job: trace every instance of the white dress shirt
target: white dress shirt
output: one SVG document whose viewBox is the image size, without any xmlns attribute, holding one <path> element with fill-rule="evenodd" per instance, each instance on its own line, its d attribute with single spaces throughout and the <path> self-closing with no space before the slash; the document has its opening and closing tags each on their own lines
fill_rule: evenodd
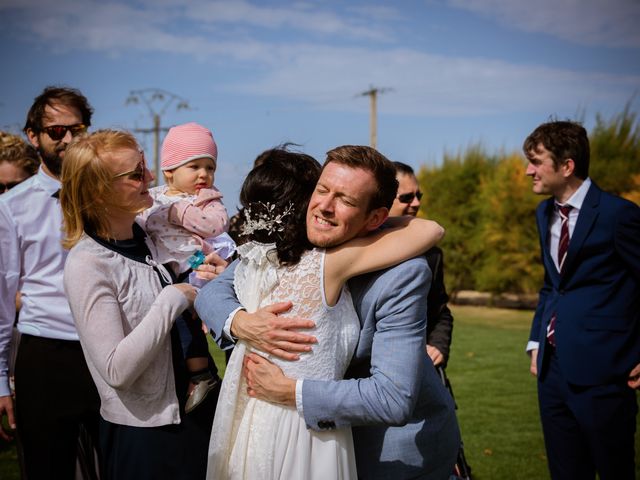
<svg viewBox="0 0 640 480">
<path fill-rule="evenodd" d="M 63 287 L 63 270 L 68 252 L 62 248 L 62 214 L 58 199 L 51 197 L 60 187 L 60 182 L 43 171 L 41 167 L 38 173 L 0 197 L 0 396 L 9 395 L 8 374 L 9 346 L 15 315 L 15 299 L 17 290 L 22 293 L 22 305 L 19 317 L 18 329 L 21 333 L 48 338 L 68 340 L 79 340 Z"/>
<path fill-rule="evenodd" d="M 571 206 L 572 208 L 569 213 L 568 219 L 569 235 L 569 240 L 573 236 L 579 213 L 587 193 L 591 185 L 591 181 L 588 177 L 566 202 L 558 205 L 565 206 Z M 561 231 L 561 218 L 558 209 L 554 207 L 551 217 L 549 226 L 548 241 L 551 257 L 559 273 L 558 249 Z M 526 350 L 528 352 L 539 347 L 539 342 L 529 341 Z"/>
<path fill-rule="evenodd" d="M 590 178 L 587 178 L 568 200 L 563 204 L 556 203 L 561 206 L 571 206 L 572 208 L 569 212 L 568 220 L 569 234 L 571 240 L 576 225 L 579 213 L 591 183 Z M 562 221 L 558 209 L 554 208 L 550 223 L 549 234 L 549 242 L 550 254 L 559 273 L 558 251 Z"/>
</svg>

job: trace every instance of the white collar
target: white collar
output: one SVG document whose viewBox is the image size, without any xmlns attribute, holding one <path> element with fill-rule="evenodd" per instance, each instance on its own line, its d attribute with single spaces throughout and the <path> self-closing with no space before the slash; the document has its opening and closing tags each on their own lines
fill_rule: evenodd
<svg viewBox="0 0 640 480">
<path fill-rule="evenodd" d="M 570 205 L 574 209 L 578 211 L 581 209 L 583 203 L 589 189 L 592 183 L 589 177 L 587 177 L 580 186 L 571 196 L 565 203 L 561 204 L 556 201 L 557 205 L 565 206 Z"/>
<path fill-rule="evenodd" d="M 58 179 L 53 177 L 48 174 L 43 170 L 43 166 L 41 165 L 37 173 L 37 177 L 39 182 L 42 186 L 46 193 L 53 194 L 58 191 L 61 187 L 61 183 Z"/>
</svg>

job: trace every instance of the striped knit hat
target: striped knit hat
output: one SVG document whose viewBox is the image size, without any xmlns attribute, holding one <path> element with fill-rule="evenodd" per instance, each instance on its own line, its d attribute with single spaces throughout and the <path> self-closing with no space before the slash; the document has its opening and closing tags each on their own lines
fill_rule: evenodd
<svg viewBox="0 0 640 480">
<path fill-rule="evenodd" d="M 211 158 L 215 163 L 217 160 L 217 146 L 210 131 L 197 123 L 193 122 L 172 127 L 167 134 L 162 145 L 161 152 L 161 168 L 163 171 L 175 169 L 189 162 L 198 158 Z"/>
</svg>

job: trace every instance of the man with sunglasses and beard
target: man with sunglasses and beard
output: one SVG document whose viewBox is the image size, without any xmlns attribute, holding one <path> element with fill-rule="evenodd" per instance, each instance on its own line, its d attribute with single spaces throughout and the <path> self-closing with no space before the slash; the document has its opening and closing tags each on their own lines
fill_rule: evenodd
<svg viewBox="0 0 640 480">
<path fill-rule="evenodd" d="M 58 198 L 61 168 L 67 146 L 75 136 L 85 133 L 90 123 L 93 111 L 87 100 L 77 89 L 47 87 L 35 100 L 28 113 L 24 131 L 42 159 L 39 172 L 0 198 L 0 419 L 6 415 L 10 429 L 16 429 L 23 449 L 25 476 L 32 480 L 48 478 L 73 479 L 75 474 L 80 432 L 96 439 L 100 402 L 95 386 L 89 373 L 63 287 L 63 270 L 67 253 L 61 246 L 62 215 Z M 15 295 L 18 288 L 22 294 L 22 305 L 18 325 L 21 336 L 15 368 L 16 410 L 9 392 L 8 375 L 9 344 L 15 313 Z M 10 439 L 10 432 L 0 428 L 0 437 Z M 84 478 L 95 478 L 95 471 L 84 472 Z M 89 453 L 89 467 L 94 470 L 93 455 Z"/>
</svg>

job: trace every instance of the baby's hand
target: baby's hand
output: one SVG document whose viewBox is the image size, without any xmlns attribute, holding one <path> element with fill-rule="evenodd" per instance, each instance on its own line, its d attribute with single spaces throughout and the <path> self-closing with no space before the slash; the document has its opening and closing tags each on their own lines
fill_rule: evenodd
<svg viewBox="0 0 640 480">
<path fill-rule="evenodd" d="M 201 188 L 196 191 L 196 198 L 193 204 L 197 206 L 207 203 L 214 200 L 221 199 L 222 195 L 216 188 L 213 184 L 211 187 L 205 188 Z"/>
</svg>

